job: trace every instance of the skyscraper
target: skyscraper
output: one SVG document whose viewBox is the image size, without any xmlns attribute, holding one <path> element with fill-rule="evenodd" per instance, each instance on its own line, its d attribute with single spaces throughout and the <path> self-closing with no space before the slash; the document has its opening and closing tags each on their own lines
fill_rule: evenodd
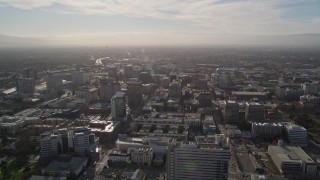
<svg viewBox="0 0 320 180">
<path fill-rule="evenodd" d="M 112 97 L 111 104 L 112 105 L 111 110 L 112 117 L 113 119 L 118 120 L 125 121 L 126 119 L 127 114 L 126 113 L 126 98 L 125 93 L 121 92 L 116 92 L 116 94 Z"/>
</svg>

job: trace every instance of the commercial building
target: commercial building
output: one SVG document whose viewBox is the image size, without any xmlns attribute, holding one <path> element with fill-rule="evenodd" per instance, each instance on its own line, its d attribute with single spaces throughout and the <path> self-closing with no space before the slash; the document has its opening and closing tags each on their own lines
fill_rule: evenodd
<svg viewBox="0 0 320 180">
<path fill-rule="evenodd" d="M 282 135 L 283 129 L 283 125 L 279 123 L 260 123 L 254 122 L 256 123 L 252 123 L 251 132 L 251 134 L 253 138 L 265 138 L 269 139 L 270 138 L 274 138 L 281 137 Z"/>
<path fill-rule="evenodd" d="M 27 94 L 31 94 L 35 92 L 35 80 L 32 78 L 18 78 L 16 81 L 16 85 L 17 93 Z"/>
<path fill-rule="evenodd" d="M 289 141 L 299 146 L 307 146 L 307 131 L 304 127 L 291 123 L 284 123 L 284 126 L 286 134 L 288 137 Z"/>
<path fill-rule="evenodd" d="M 121 92 L 116 92 L 116 94 L 112 97 L 111 104 L 111 114 L 113 119 L 117 120 L 126 121 L 126 116 L 127 116 L 126 112 L 127 106 L 125 93 Z"/>
<path fill-rule="evenodd" d="M 265 118 L 265 108 L 262 104 L 255 102 L 246 102 L 245 105 L 245 119 L 248 121 L 252 121 L 256 122 L 259 121 L 263 121 Z"/>
<path fill-rule="evenodd" d="M 192 143 L 190 142 L 187 144 L 175 142 L 169 145 L 167 153 L 167 159 L 166 163 L 167 171 L 167 176 L 168 180 L 208 180 L 214 179 L 217 180 L 224 180 L 228 179 L 228 165 L 230 158 L 230 150 L 229 146 L 225 143 L 225 139 L 223 135 L 217 135 L 205 139 L 196 143 Z"/>
<path fill-rule="evenodd" d="M 239 121 L 239 106 L 237 102 L 235 101 L 224 101 L 222 105 L 222 110 L 224 122 L 227 124 L 230 123 L 238 123 Z"/>
<path fill-rule="evenodd" d="M 300 174 L 315 175 L 317 172 L 317 166 L 315 162 L 299 147 L 293 146 L 285 146 L 280 144 L 279 146 L 271 145 L 268 146 L 268 153 L 281 174 L 287 175 L 288 174 Z"/>
</svg>

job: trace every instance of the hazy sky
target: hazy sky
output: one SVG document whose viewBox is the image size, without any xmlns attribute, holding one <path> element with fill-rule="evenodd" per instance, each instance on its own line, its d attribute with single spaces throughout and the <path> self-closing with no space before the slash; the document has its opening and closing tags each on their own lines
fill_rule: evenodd
<svg viewBox="0 0 320 180">
<path fill-rule="evenodd" d="M 251 34 L 263 35 L 309 33 L 320 33 L 320 0 L 0 0 L 0 34 L 23 36 L 58 36 L 127 33 L 181 32 L 210 33 Z"/>
</svg>

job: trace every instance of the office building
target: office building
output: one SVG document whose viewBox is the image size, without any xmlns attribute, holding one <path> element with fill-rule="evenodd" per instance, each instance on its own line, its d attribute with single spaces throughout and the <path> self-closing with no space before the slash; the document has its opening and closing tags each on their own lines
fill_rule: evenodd
<svg viewBox="0 0 320 180">
<path fill-rule="evenodd" d="M 253 124 L 252 122 L 251 133 L 251 134 L 253 138 L 264 138 L 268 139 L 277 138 L 282 136 L 283 129 L 283 125 L 279 123 L 262 123 L 254 122 Z"/>
<path fill-rule="evenodd" d="M 16 81 L 16 85 L 17 93 L 28 94 L 33 94 L 35 91 L 35 80 L 32 78 L 18 78 Z"/>
<path fill-rule="evenodd" d="M 230 148 L 225 142 L 224 135 L 216 135 L 201 141 L 194 143 L 189 142 L 188 144 L 180 143 L 175 142 L 169 145 L 167 153 L 167 159 L 166 163 L 168 180 L 213 180 L 211 179 L 220 180 L 228 180 L 228 165 L 230 158 Z"/>
<path fill-rule="evenodd" d="M 245 119 L 248 121 L 252 121 L 256 122 L 259 121 L 263 121 L 265 118 L 265 108 L 262 104 L 255 102 L 246 102 L 245 105 Z"/>
<path fill-rule="evenodd" d="M 316 175 L 317 171 L 317 166 L 313 160 L 299 147 L 293 146 L 285 146 L 280 144 L 279 146 L 271 145 L 268 146 L 268 153 L 270 156 L 272 160 L 281 174 L 285 175 L 292 174 L 299 174 Z"/>
<path fill-rule="evenodd" d="M 44 157 L 49 157 L 56 156 L 60 154 L 65 154 L 69 152 L 74 152 L 79 156 L 89 156 L 90 152 L 95 152 L 97 147 L 99 143 L 99 138 L 96 138 L 94 134 L 92 133 L 90 129 L 86 128 L 75 128 L 73 129 L 64 129 L 54 130 L 52 133 L 48 134 L 43 134 L 40 136 L 41 156 Z"/>
<path fill-rule="evenodd" d="M 110 100 L 116 93 L 116 92 L 121 91 L 121 86 L 119 82 L 117 82 L 113 79 L 107 79 L 105 78 L 100 80 L 100 99 L 106 99 Z"/>
<path fill-rule="evenodd" d="M 304 127 L 291 123 L 284 123 L 284 129 L 288 138 L 290 142 L 295 144 L 299 146 L 307 146 L 307 131 Z"/>
<path fill-rule="evenodd" d="M 237 102 L 235 101 L 224 101 L 222 106 L 223 106 L 222 112 L 223 114 L 224 121 L 226 124 L 231 123 L 238 123 L 239 121 L 239 106 Z"/>
<path fill-rule="evenodd" d="M 75 91 L 75 96 L 78 98 L 83 98 L 87 100 L 85 101 L 91 102 L 89 101 L 93 101 L 98 99 L 98 93 L 97 88 L 91 87 L 84 86 L 77 88 Z"/>
<path fill-rule="evenodd" d="M 116 92 L 116 94 L 112 97 L 111 104 L 111 114 L 113 119 L 117 120 L 126 121 L 126 115 L 127 117 L 126 110 L 127 108 L 126 97 L 125 93 L 121 92 Z"/>
</svg>

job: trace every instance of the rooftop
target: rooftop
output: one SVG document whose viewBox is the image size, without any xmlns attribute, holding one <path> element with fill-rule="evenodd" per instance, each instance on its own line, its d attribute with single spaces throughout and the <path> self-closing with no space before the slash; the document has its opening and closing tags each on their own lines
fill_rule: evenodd
<svg viewBox="0 0 320 180">
<path fill-rule="evenodd" d="M 307 163 L 314 163 L 314 162 L 300 147 L 294 146 L 281 146 L 269 145 L 268 149 L 276 153 L 279 158 L 281 161 L 290 162 L 298 162 L 303 161 Z"/>
</svg>

